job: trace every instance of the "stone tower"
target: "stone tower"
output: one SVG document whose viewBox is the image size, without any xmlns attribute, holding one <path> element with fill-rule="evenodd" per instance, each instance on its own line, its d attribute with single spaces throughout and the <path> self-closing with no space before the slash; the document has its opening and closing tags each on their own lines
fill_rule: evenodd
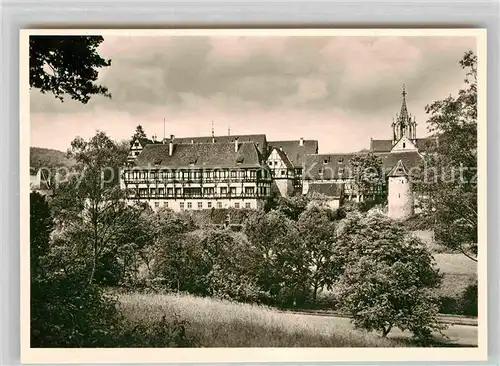
<svg viewBox="0 0 500 366">
<path fill-rule="evenodd" d="M 405 220 L 414 214 L 414 202 L 412 184 L 407 170 L 403 162 L 400 159 L 388 175 L 388 216 L 393 219 L 400 220 Z"/>
</svg>

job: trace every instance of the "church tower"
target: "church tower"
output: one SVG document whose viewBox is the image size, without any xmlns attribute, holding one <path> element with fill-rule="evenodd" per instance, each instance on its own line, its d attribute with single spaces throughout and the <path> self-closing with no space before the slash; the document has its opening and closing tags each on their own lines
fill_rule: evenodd
<svg viewBox="0 0 500 366">
<path fill-rule="evenodd" d="M 405 137 L 415 143 L 416 137 L 416 122 L 415 117 L 412 117 L 408 112 L 406 101 L 406 96 L 407 94 L 404 83 L 403 85 L 402 96 L 402 103 L 400 113 L 396 115 L 396 119 L 392 121 L 393 134 L 393 138 L 392 145 L 394 146 L 401 138 Z"/>
</svg>

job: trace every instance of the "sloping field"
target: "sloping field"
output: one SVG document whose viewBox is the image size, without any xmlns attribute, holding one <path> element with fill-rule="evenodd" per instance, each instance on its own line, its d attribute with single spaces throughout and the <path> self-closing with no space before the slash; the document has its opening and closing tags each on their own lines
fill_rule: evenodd
<svg viewBox="0 0 500 366">
<path fill-rule="evenodd" d="M 189 323 L 187 330 L 188 334 L 197 338 L 200 346 L 205 347 L 408 347 L 408 340 L 412 335 L 407 332 L 402 332 L 396 329 L 391 332 L 389 339 L 383 339 L 377 334 L 355 330 L 347 318 L 286 313 L 263 306 L 237 303 L 187 295 L 123 294 L 119 296 L 121 311 L 130 321 L 138 323 L 153 324 L 161 319 L 164 315 L 168 318 L 175 316 Z M 477 344 L 477 327 L 453 325 L 445 333 L 451 338 L 447 340 L 440 337 L 441 342 L 473 346 Z"/>
</svg>

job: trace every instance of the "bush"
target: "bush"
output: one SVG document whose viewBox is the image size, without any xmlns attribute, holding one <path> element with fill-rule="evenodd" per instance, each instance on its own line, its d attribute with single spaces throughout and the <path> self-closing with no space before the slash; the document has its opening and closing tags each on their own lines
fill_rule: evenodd
<svg viewBox="0 0 500 366">
<path fill-rule="evenodd" d="M 195 347 L 199 344 L 195 336 L 188 334 L 189 322 L 180 318 L 174 314 L 173 318 L 169 320 L 165 315 L 157 321 L 141 322 L 134 323 L 129 320 L 122 319 L 122 329 L 117 335 L 117 342 L 119 347 Z"/>
<path fill-rule="evenodd" d="M 478 316 L 478 287 L 477 283 L 467 286 L 458 302 L 461 314 L 469 316 Z"/>
<path fill-rule="evenodd" d="M 48 277 L 39 278 L 31 282 L 31 347 L 103 347 L 115 345 L 115 337 L 119 316 L 115 307 L 115 299 L 104 294 L 100 288 L 95 285 L 89 285 L 87 274 L 72 273 L 68 274 L 61 272 Z"/>
</svg>

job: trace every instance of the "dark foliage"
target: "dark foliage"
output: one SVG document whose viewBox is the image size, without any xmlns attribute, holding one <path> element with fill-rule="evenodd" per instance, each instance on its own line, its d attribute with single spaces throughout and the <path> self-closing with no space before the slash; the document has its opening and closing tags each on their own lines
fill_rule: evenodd
<svg viewBox="0 0 500 366">
<path fill-rule="evenodd" d="M 102 36 L 51 36 L 30 36 L 29 42 L 30 72 L 30 87 L 38 88 L 43 93 L 50 92 L 63 102 L 65 94 L 82 103 L 86 104 L 93 95 L 103 95 L 111 98 L 107 88 L 95 83 L 98 77 L 98 68 L 110 66 L 111 61 L 103 59 L 96 50 L 103 40 Z"/>
</svg>

